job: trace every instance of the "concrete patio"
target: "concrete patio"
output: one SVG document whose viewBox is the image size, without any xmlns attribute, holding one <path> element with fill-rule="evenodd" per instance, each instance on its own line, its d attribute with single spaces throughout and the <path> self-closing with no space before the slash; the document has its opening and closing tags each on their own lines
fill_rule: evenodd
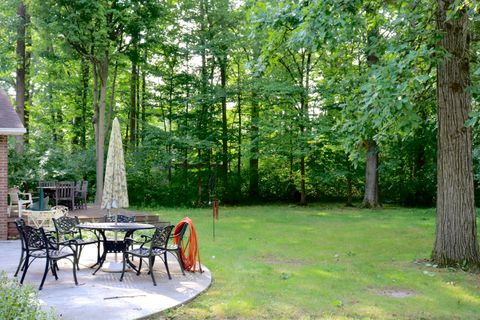
<svg viewBox="0 0 480 320">
<path fill-rule="evenodd" d="M 112 273 L 100 271 L 95 275 L 91 275 L 93 270 L 88 267 L 96 261 L 96 251 L 95 246 L 87 246 L 82 254 L 80 261 L 80 269 L 77 273 L 79 285 L 75 286 L 73 278 L 71 262 L 65 260 L 59 263 L 60 270 L 58 273 L 59 279 L 56 281 L 52 274 L 48 274 L 43 288 L 38 294 L 43 307 L 47 311 L 51 306 L 64 319 L 86 319 L 90 320 L 127 319 L 137 319 L 146 317 L 185 303 L 189 301 L 207 289 L 211 283 L 211 275 L 209 270 L 203 265 L 203 273 L 193 273 L 187 272 L 184 277 L 173 255 L 169 257 L 169 264 L 172 280 L 168 279 L 163 263 L 159 260 L 155 265 L 155 275 L 157 286 L 153 285 L 151 277 L 146 272 L 145 267 L 139 277 L 132 271 L 127 272 L 123 281 L 119 281 L 120 273 Z M 0 270 L 6 271 L 9 276 L 13 277 L 19 260 L 21 249 L 21 244 L 19 240 L 11 240 L 7 241 L 0 241 L 2 256 L 0 260 Z M 42 277 L 45 264 L 45 260 L 37 260 L 32 263 L 29 269 L 24 282 L 38 288 Z M 115 254 L 109 254 L 106 261 L 114 261 Z M 121 261 L 120 254 L 117 259 Z M 20 273 L 18 279 L 22 278 Z"/>
</svg>

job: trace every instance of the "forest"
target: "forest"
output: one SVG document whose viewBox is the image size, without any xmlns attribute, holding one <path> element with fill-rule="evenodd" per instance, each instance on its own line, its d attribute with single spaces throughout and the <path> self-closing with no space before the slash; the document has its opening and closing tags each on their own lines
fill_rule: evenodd
<svg viewBox="0 0 480 320">
<path fill-rule="evenodd" d="M 24 137 L 11 141 L 9 184 L 32 189 L 39 180 L 89 180 L 91 202 L 98 200 L 101 193 L 105 156 L 112 119 L 118 117 L 122 126 L 130 202 L 140 206 L 203 206 L 215 198 L 226 204 L 277 202 L 305 204 L 316 201 L 341 201 L 349 205 L 361 202 L 370 208 L 392 203 L 410 206 L 435 206 L 437 187 L 437 64 L 451 53 L 438 44 L 442 37 L 435 1 L 322 0 L 244 0 L 2 0 L 0 4 L 0 85 L 11 97 L 28 132 Z M 480 115 L 478 104 L 480 72 L 478 6 L 475 1 L 449 1 L 454 4 L 445 13 L 445 21 L 459 19 L 468 30 L 467 64 L 468 86 L 472 108 L 465 125 L 474 129 Z M 475 193 L 479 194 L 480 137 L 474 132 L 472 137 Z"/>
</svg>

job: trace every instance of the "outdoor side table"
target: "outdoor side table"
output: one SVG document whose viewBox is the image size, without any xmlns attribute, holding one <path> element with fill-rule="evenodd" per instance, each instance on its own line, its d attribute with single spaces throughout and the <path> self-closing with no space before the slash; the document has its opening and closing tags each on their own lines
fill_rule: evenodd
<svg viewBox="0 0 480 320">
<path fill-rule="evenodd" d="M 121 239 L 117 241 L 108 241 L 105 232 L 109 231 L 118 232 L 126 232 L 125 237 L 130 237 L 135 231 L 139 230 L 143 230 L 154 229 L 155 225 L 140 223 L 109 223 L 82 223 L 77 225 L 77 228 L 98 231 L 101 237 L 101 241 L 103 245 L 103 251 L 99 261 L 97 262 L 98 266 L 96 270 L 92 273 L 95 274 L 99 270 L 100 270 L 106 259 L 107 253 L 116 252 L 122 252 L 126 249 L 124 239 Z M 135 270 L 135 266 L 128 260 L 129 265 L 131 265 Z"/>
</svg>

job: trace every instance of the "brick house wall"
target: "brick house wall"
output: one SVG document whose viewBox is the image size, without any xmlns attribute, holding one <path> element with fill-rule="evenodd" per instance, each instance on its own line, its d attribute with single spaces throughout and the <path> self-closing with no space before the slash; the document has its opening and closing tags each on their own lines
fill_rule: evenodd
<svg viewBox="0 0 480 320">
<path fill-rule="evenodd" d="M 4 135 L 0 135 L 0 240 L 6 240 L 8 235 L 8 220 L 7 205 L 8 183 L 8 147 L 7 140 L 8 137 Z"/>
</svg>

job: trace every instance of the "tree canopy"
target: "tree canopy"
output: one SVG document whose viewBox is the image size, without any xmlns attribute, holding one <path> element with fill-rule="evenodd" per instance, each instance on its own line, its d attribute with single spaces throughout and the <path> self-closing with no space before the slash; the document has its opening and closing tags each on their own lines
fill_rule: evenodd
<svg viewBox="0 0 480 320">
<path fill-rule="evenodd" d="M 415 206 L 434 205 L 436 197 L 436 65 L 447 53 L 437 44 L 442 35 L 436 24 L 436 7 L 432 1 L 324 1 L 135 0 L 124 1 L 90 0 L 49 1 L 31 0 L 5 0 L 0 5 L 0 85 L 12 94 L 22 82 L 25 88 L 24 121 L 29 131 L 22 150 L 12 151 L 10 183 L 31 188 L 40 179 L 88 179 L 99 194 L 102 183 L 106 139 L 114 116 L 120 119 L 126 152 L 129 191 L 132 204 L 202 206 L 215 197 L 226 203 L 247 203 L 261 201 L 281 201 L 305 204 L 312 201 L 342 200 L 350 204 L 355 200 L 367 200 L 367 204 L 396 203 Z M 469 124 L 474 127 L 478 118 L 478 7 L 475 1 L 463 5 L 457 1 L 448 13 L 448 19 L 455 19 L 459 10 L 466 10 L 471 38 L 471 95 L 473 108 Z M 478 135 L 473 134 L 474 179 L 478 183 Z M 19 60 L 24 64 L 24 80 L 16 78 Z M 23 56 L 19 58 L 19 38 L 26 44 Z M 368 198 L 364 190 L 371 187 L 377 198 Z M 26 17 L 18 15 L 18 5 L 24 5 Z M 375 173 L 373 186 L 368 187 L 369 175 Z M 19 33 L 19 25 L 25 26 L 25 33 Z"/>
</svg>

